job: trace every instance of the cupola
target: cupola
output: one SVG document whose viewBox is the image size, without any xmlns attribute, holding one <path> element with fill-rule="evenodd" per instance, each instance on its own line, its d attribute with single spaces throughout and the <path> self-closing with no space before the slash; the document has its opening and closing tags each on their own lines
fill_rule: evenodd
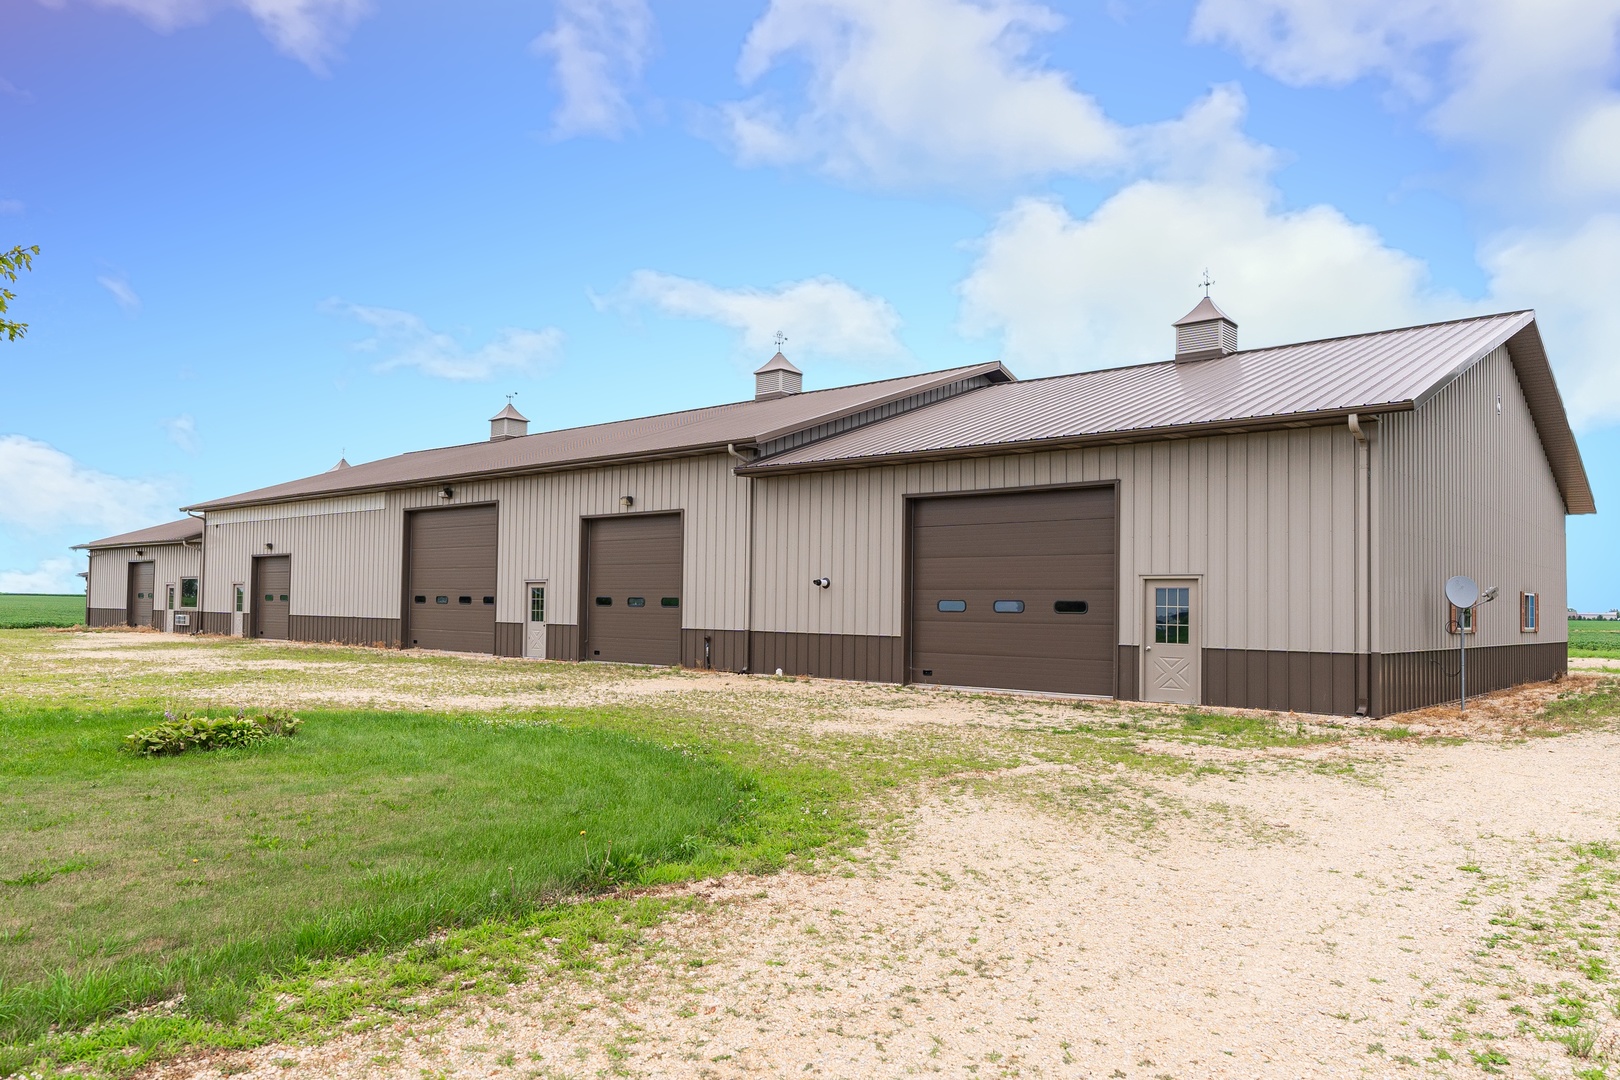
<svg viewBox="0 0 1620 1080">
<path fill-rule="evenodd" d="M 1173 324 L 1176 331 L 1175 361 L 1179 363 L 1206 360 L 1237 352 L 1237 325 L 1206 295 L 1194 309 Z"/>
<path fill-rule="evenodd" d="M 802 393 L 802 373 L 779 350 L 768 362 L 755 371 L 756 387 L 756 400 L 765 400 Z"/>
<path fill-rule="evenodd" d="M 491 428 L 490 441 L 502 441 L 527 435 L 528 420 L 509 403 L 490 420 Z"/>
</svg>

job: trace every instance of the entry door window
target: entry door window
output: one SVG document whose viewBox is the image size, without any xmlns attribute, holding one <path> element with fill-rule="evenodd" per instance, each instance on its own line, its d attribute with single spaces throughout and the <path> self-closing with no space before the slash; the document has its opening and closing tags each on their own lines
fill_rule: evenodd
<svg viewBox="0 0 1620 1080">
<path fill-rule="evenodd" d="M 171 584 L 166 586 L 166 606 L 169 611 L 175 609 L 175 585 Z"/>
<path fill-rule="evenodd" d="M 1155 644 L 1190 644 L 1190 589 L 1186 587 L 1155 587 Z"/>
<path fill-rule="evenodd" d="M 245 587 L 241 584 L 236 584 L 233 586 L 234 594 L 234 610 L 239 613 L 244 611 L 245 593 Z"/>
<path fill-rule="evenodd" d="M 534 623 L 545 623 L 545 585 L 536 585 L 530 587 L 529 610 L 529 622 Z"/>
</svg>

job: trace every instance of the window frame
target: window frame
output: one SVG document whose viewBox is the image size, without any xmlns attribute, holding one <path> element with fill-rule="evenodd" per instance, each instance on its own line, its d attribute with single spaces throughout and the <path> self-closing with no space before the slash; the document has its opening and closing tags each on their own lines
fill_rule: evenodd
<svg viewBox="0 0 1620 1080">
<path fill-rule="evenodd" d="M 239 613 L 244 613 L 246 609 L 246 591 L 244 583 L 233 583 L 234 607 L 234 612 Z"/>
<path fill-rule="evenodd" d="M 1459 608 L 1455 605 L 1448 602 L 1449 614 L 1448 613 L 1447 632 L 1453 636 L 1464 635 L 1477 636 L 1479 617 L 1479 603 L 1468 608 Z M 1461 622 L 1461 616 L 1464 611 L 1468 613 L 1467 627 L 1462 627 Z"/>
<path fill-rule="evenodd" d="M 1539 633 L 1540 629 L 1539 615 L 1540 617 L 1539 592 L 1526 590 L 1520 592 L 1520 633 Z"/>
<path fill-rule="evenodd" d="M 1153 645 L 1188 645 L 1192 644 L 1191 623 L 1191 585 L 1154 585 L 1154 606 Z M 1173 617 L 1175 621 L 1167 621 Z"/>
<path fill-rule="evenodd" d="M 545 623 L 545 585 L 531 585 L 529 589 L 529 623 Z"/>
<path fill-rule="evenodd" d="M 166 603 L 165 610 L 172 611 L 176 610 L 176 603 L 177 585 L 174 583 L 166 583 L 166 590 L 165 597 Z"/>
<path fill-rule="evenodd" d="M 198 606 L 200 595 L 199 584 L 201 580 L 197 577 L 183 577 L 179 581 L 179 609 L 184 610 L 195 610 Z M 191 603 L 186 602 L 187 582 L 191 583 Z"/>
</svg>

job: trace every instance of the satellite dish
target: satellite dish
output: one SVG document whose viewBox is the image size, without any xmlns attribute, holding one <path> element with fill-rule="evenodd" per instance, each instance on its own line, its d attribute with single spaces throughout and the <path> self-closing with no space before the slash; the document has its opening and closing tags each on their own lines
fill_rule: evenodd
<svg viewBox="0 0 1620 1080">
<path fill-rule="evenodd" d="M 1460 609 L 1472 608 L 1480 600 L 1480 590 L 1476 582 L 1470 577 L 1460 575 L 1449 578 L 1445 585 L 1445 593 L 1449 602 Z"/>
</svg>

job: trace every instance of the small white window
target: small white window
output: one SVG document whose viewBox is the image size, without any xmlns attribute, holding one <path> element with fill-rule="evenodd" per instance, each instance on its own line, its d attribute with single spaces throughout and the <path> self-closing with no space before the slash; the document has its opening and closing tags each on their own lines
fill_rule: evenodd
<svg viewBox="0 0 1620 1080">
<path fill-rule="evenodd" d="M 234 600 L 234 610 L 237 612 L 243 612 L 245 607 L 245 587 L 241 584 L 233 584 Z"/>
<path fill-rule="evenodd" d="M 1539 595 L 1534 592 L 1522 592 L 1521 597 L 1521 633 L 1539 633 Z"/>
</svg>

